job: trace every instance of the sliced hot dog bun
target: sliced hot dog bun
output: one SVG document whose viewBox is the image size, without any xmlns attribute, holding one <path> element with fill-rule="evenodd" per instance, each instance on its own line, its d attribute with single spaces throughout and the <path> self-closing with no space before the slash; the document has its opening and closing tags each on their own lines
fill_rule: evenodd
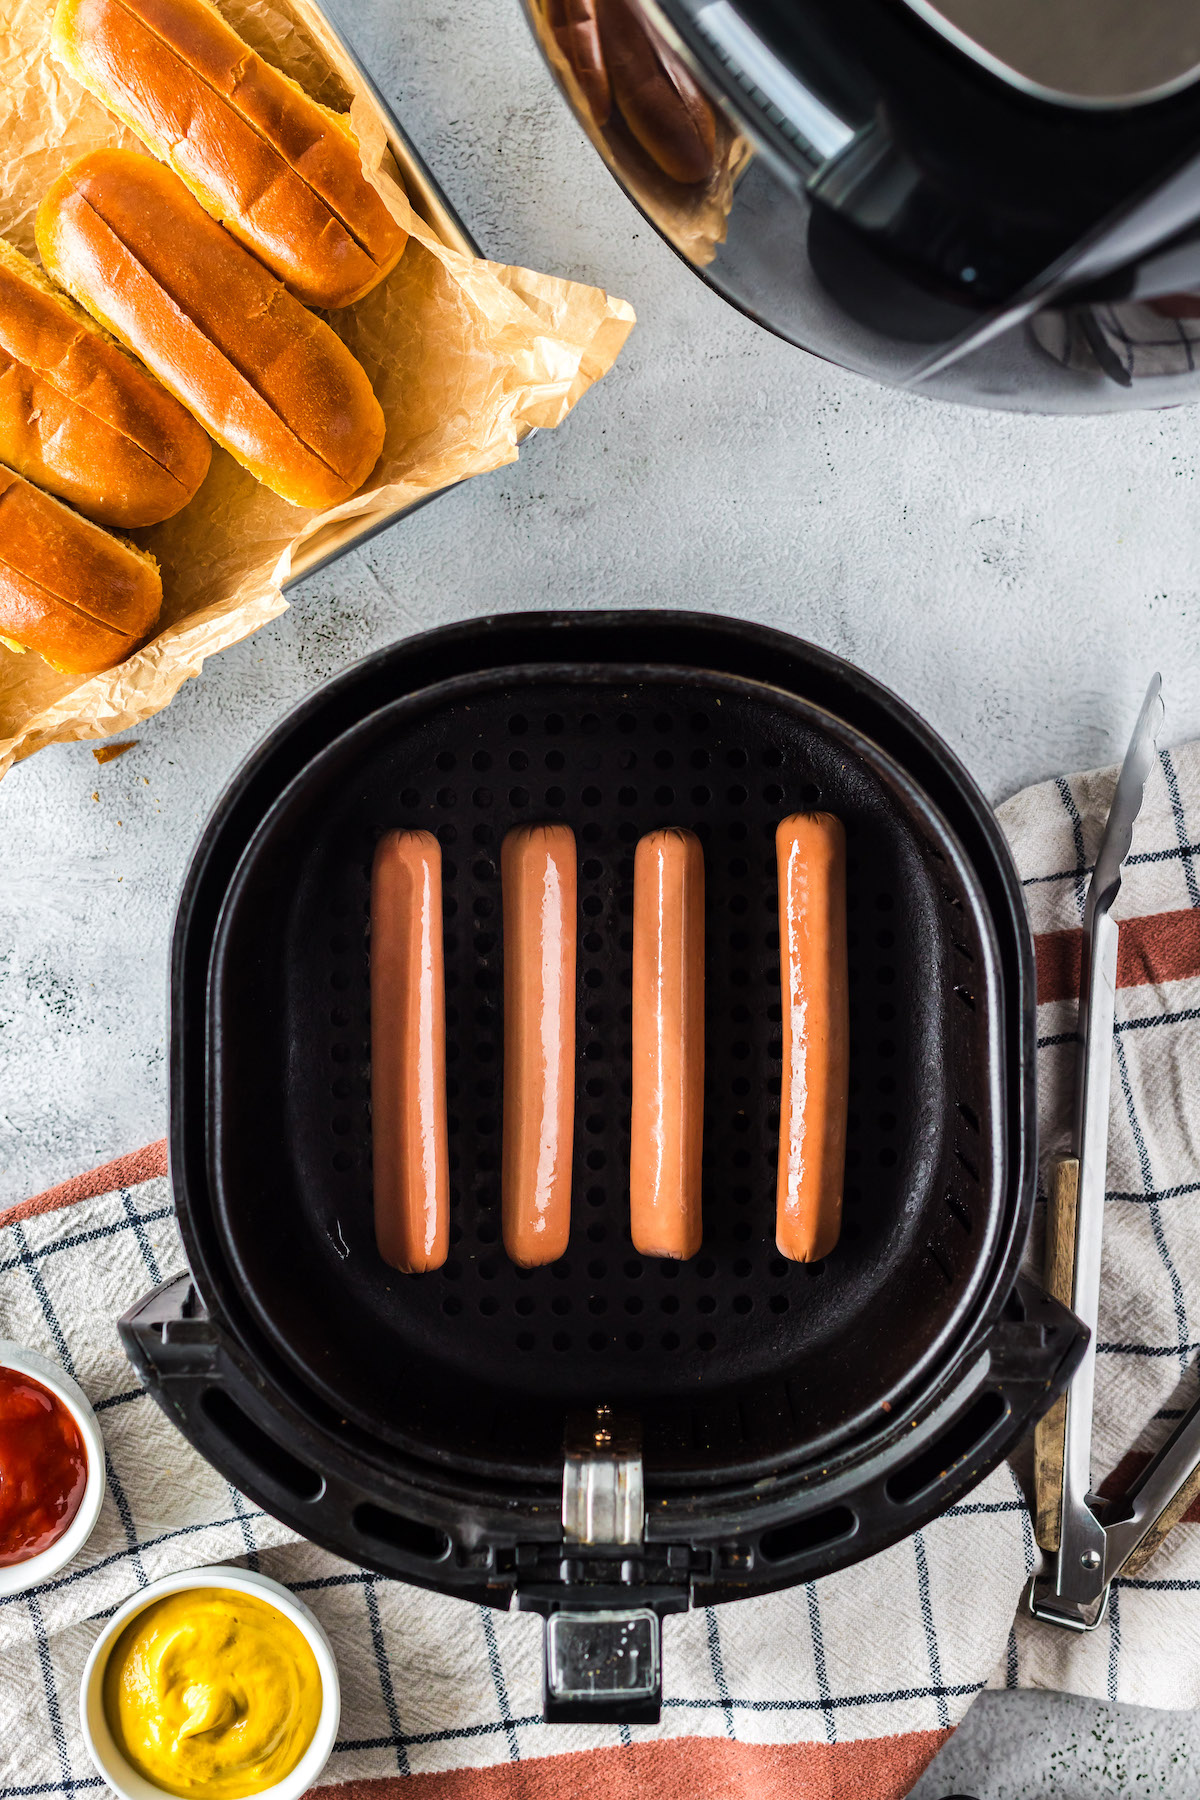
<svg viewBox="0 0 1200 1800">
<path fill-rule="evenodd" d="M 174 398 L 18 251 L 0 239 L 0 460 L 97 522 L 125 529 L 153 524 L 174 515 L 191 500 L 210 467 L 211 449 L 206 433 Z"/>
<path fill-rule="evenodd" d="M 136 353 L 224 448 L 270 489 L 297 506 L 324 509 L 355 493 L 379 457 L 384 435 L 384 417 L 364 370 L 329 326 L 309 312 L 252 256 L 206 213 L 171 172 L 141 153 L 106 148 L 81 159 L 52 186 L 38 211 L 37 240 L 43 264 L 105 327 Z"/>
<path fill-rule="evenodd" d="M 0 469 L 0 636 L 14 647 L 34 650 L 58 671 L 83 674 L 98 672 L 121 662 L 149 633 L 158 618 L 162 599 L 161 581 L 153 558 L 78 516 L 66 506 L 7 469 Z"/>
<path fill-rule="evenodd" d="M 52 27 L 52 46 L 65 67 L 185 182 L 204 209 L 224 224 L 307 304 L 340 308 L 368 292 L 397 262 L 408 239 L 364 175 L 349 120 L 318 105 L 294 82 L 250 50 L 207 0 L 59 0 Z"/>
</svg>

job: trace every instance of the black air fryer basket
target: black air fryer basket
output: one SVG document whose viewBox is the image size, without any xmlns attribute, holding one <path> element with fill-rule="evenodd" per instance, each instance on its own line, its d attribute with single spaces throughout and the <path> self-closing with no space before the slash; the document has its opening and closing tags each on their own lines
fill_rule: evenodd
<svg viewBox="0 0 1200 1800">
<path fill-rule="evenodd" d="M 1018 1278 L 1035 1186 L 1033 958 L 1020 887 L 992 812 L 946 747 L 894 696 L 838 659 L 782 634 L 704 616 L 636 612 L 509 616 L 436 631 L 371 657 L 300 707 L 244 766 L 210 820 L 186 880 L 173 945 L 171 1167 L 190 1269 L 121 1321 L 137 1370 L 189 1439 L 233 1482 L 309 1538 L 379 1571 L 475 1600 L 547 1615 L 547 1716 L 637 1720 L 658 1716 L 660 1615 L 808 1580 L 880 1550 L 941 1512 L 999 1460 L 1063 1387 L 1082 1343 L 1074 1317 Z M 368 878 L 377 837 L 395 825 L 429 827 L 443 844 L 452 1202 L 449 1261 L 434 1274 L 400 1276 L 377 1257 L 372 1223 L 368 987 Z M 522 1271 L 502 1254 L 499 1213 L 502 952 L 498 847 L 512 823 L 561 818 L 575 829 L 580 856 L 577 1117 L 571 1245 L 558 1264 Z M 707 859 L 707 1016 L 703 1250 L 684 1265 L 637 1256 L 628 1229 L 631 906 L 634 843 L 665 822 L 695 829 Z M 852 1049 L 848 1163 L 842 1240 L 822 1264 L 787 1263 L 773 1243 L 781 1049 L 774 827 L 788 811 L 822 805 L 847 825 Z"/>
</svg>

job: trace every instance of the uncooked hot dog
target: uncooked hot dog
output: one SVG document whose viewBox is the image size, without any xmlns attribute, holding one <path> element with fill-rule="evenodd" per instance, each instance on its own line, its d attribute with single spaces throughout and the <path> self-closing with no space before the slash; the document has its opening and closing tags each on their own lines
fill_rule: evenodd
<svg viewBox="0 0 1200 1800">
<path fill-rule="evenodd" d="M 501 858 L 504 946 L 504 1088 L 502 1186 L 503 1239 L 508 1256 L 520 1266 L 531 1267 L 555 1261 L 564 1254 L 569 1237 L 574 1113 L 576 922 L 576 848 L 573 832 L 565 824 L 514 828 L 504 839 Z"/>
<path fill-rule="evenodd" d="M 828 813 L 796 814 L 781 821 L 776 834 L 778 877 L 783 1039 L 783 1063 L 777 1193 L 777 1243 L 781 1255 L 796 1261 L 817 1261 L 832 1251 L 840 1231 L 848 1103 L 848 1022 L 845 837 L 840 821 Z"/>
<path fill-rule="evenodd" d="M 447 1256 L 449 1183 L 445 1067 L 445 1018 L 440 845 L 431 832 L 411 830 L 388 832 L 377 846 L 372 873 L 370 971 L 371 999 L 373 1160 L 376 1240 L 382 1258 L 399 1270 L 413 1274 L 441 1267 Z"/>
<path fill-rule="evenodd" d="M 641 1255 L 687 1259 L 699 1250 L 701 1242 L 701 1175 L 704 1063 L 704 861 L 700 842 L 691 831 L 666 827 L 644 836 L 637 845 L 634 870 L 631 1151 L 630 1172 L 631 1231 L 634 1245 Z"/>
</svg>

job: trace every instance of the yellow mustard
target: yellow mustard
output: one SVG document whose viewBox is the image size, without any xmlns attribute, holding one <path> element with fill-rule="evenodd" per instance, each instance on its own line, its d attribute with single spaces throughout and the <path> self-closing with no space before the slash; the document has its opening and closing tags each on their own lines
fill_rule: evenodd
<svg viewBox="0 0 1200 1800">
<path fill-rule="evenodd" d="M 196 1588 L 154 1602 L 130 1621 L 111 1651 L 104 1673 L 104 1709 L 115 1743 L 134 1769 L 167 1793 L 196 1800 L 244 1800 L 278 1783 L 295 1767 L 314 1737 L 322 1705 L 322 1682 L 315 1658 L 303 1633 L 272 1604 L 236 1590 Z"/>
</svg>

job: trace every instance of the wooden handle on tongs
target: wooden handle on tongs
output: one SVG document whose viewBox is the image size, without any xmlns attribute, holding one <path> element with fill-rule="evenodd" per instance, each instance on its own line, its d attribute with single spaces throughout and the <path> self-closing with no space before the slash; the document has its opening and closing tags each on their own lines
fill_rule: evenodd
<svg viewBox="0 0 1200 1800">
<path fill-rule="evenodd" d="M 1077 1225 L 1079 1159 L 1071 1156 L 1057 1159 L 1050 1168 L 1045 1245 L 1044 1284 L 1049 1296 L 1071 1306 Z M 1034 1466 L 1036 1509 L 1035 1534 L 1039 1547 L 1048 1552 L 1058 1551 L 1060 1539 L 1067 1396 L 1062 1394 L 1035 1427 Z"/>
</svg>

